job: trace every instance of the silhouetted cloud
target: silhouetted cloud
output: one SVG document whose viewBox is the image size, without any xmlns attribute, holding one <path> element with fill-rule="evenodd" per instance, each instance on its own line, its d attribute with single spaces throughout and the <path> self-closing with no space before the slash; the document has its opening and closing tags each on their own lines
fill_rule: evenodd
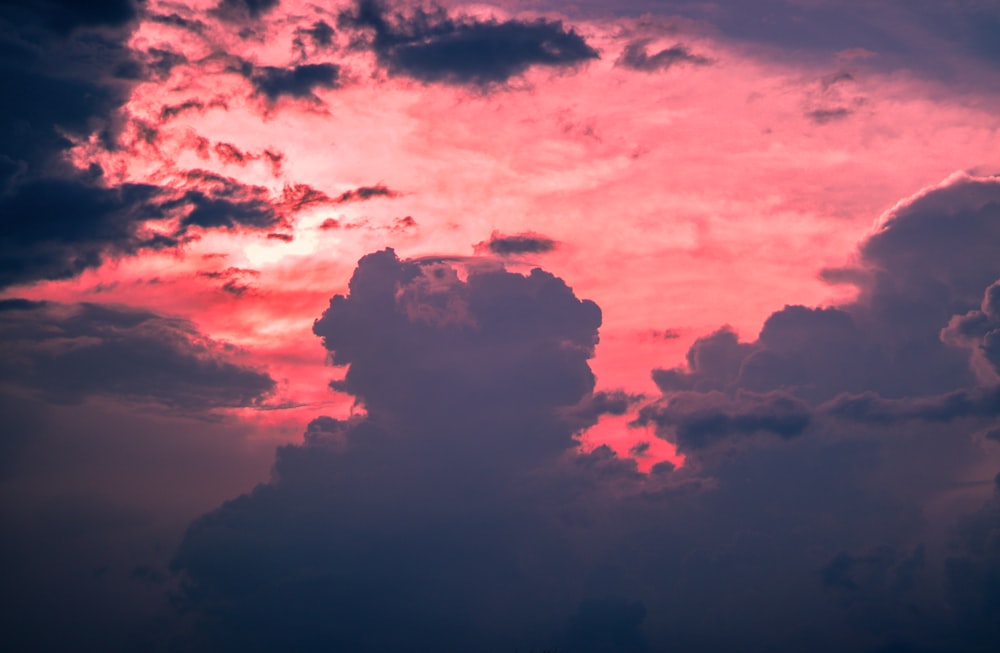
<svg viewBox="0 0 1000 653">
<path fill-rule="evenodd" d="M 70 277 L 101 263 L 107 255 L 134 253 L 140 250 L 175 246 L 178 242 L 173 235 L 155 232 L 145 228 L 146 221 L 162 220 L 165 216 L 164 208 L 156 201 L 162 194 L 156 186 L 127 184 L 116 188 L 104 188 L 87 178 L 50 178 L 32 181 L 16 186 L 13 192 L 0 197 L 0 221 L 4 225 L 0 237 L 0 287 L 42 279 L 58 279 Z"/>
<path fill-rule="evenodd" d="M 371 45 L 380 62 L 391 74 L 407 76 L 421 81 L 479 85 L 502 83 L 536 65 L 567 67 L 598 58 L 598 53 L 573 29 L 566 30 L 561 22 L 542 19 L 531 21 L 508 20 L 504 21 L 452 17 L 442 8 L 427 11 L 419 8 L 408 16 L 397 14 L 392 21 L 380 0 L 359 0 L 355 10 L 341 13 L 339 21 L 340 27 L 370 29 L 373 33 Z"/>
<path fill-rule="evenodd" d="M 151 185 L 133 184 L 105 187 L 99 178 L 83 176 L 41 178 L 15 185 L 13 190 L 0 197 L 0 223 L 4 228 L 0 238 L 0 288 L 45 279 L 64 279 L 101 265 L 107 258 L 178 246 L 193 229 L 267 229 L 280 221 L 264 189 L 245 186 L 228 178 L 195 172 L 190 176 L 199 186 L 182 192 Z"/>
<path fill-rule="evenodd" d="M 732 397 L 721 392 L 673 393 L 662 403 L 642 409 L 639 423 L 651 422 L 672 432 L 672 440 L 683 453 L 712 446 L 716 441 L 737 436 L 748 436 L 760 433 L 768 433 L 786 439 L 801 435 L 810 424 L 812 417 L 809 407 L 802 401 L 791 396 L 775 392 L 764 395 L 741 392 Z"/>
<path fill-rule="evenodd" d="M 5 3 L 0 14 L 23 22 L 29 16 L 60 35 L 64 35 L 83 27 L 121 27 L 136 17 L 136 8 L 132 0 L 95 0 L 87 2 L 76 2 L 72 0 L 14 0 Z"/>
<path fill-rule="evenodd" d="M 340 67 L 331 63 L 304 64 L 287 68 L 267 66 L 253 68 L 250 78 L 256 90 L 272 101 L 284 96 L 299 98 L 315 98 L 313 91 L 318 88 L 331 89 L 340 86 Z"/>
<path fill-rule="evenodd" d="M 387 251 L 362 258 L 350 283 L 350 294 L 336 296 L 314 328 L 338 365 L 350 365 L 339 389 L 352 393 L 364 404 L 368 416 L 345 421 L 323 418 L 308 427 L 304 445 L 282 447 L 276 460 L 273 482 L 192 524 L 173 566 L 192 578 L 185 599 L 204 621 L 205 645 L 227 651 L 249 643 L 265 649 L 282 639 L 305 651 L 340 646 L 356 651 L 470 647 L 486 640 L 510 649 L 580 636 L 581 629 L 595 628 L 612 641 L 639 641 L 635 608 L 598 603 L 580 610 L 608 613 L 598 624 L 569 626 L 575 603 L 565 604 L 565 614 L 531 614 L 557 592 L 564 525 L 550 519 L 542 505 L 567 501 L 543 489 L 580 475 L 578 493 L 586 493 L 586 468 L 573 465 L 557 474 L 563 481 L 533 476 L 571 452 L 576 424 L 559 416 L 558 408 L 572 406 L 590 394 L 594 380 L 586 362 L 592 355 L 601 314 L 593 303 L 577 300 L 563 282 L 537 269 L 527 277 L 502 271 L 474 272 L 463 282 L 448 265 L 406 263 Z M 504 607 L 503 623 L 484 618 L 486 606 L 499 600 Z M 227 565 L 221 557 L 235 537 L 242 541 L 240 556 Z M 395 624 L 390 630 L 375 626 L 386 618 Z"/>
<path fill-rule="evenodd" d="M 144 401 L 187 410 L 254 405 L 274 391 L 274 383 L 267 374 L 237 363 L 223 345 L 205 338 L 186 322 L 127 307 L 93 304 L 26 303 L 12 299 L 0 313 L 0 339 L 4 352 L 0 360 L 0 382 L 8 388 L 30 390 L 53 402 L 77 402 L 89 397 L 108 396 L 131 401 Z"/>
<path fill-rule="evenodd" d="M 649 43 L 653 42 L 649 39 L 641 39 L 629 43 L 625 48 L 615 64 L 636 70 L 647 71 L 665 70 L 675 65 L 684 63 L 693 65 L 702 66 L 711 64 L 712 60 L 704 56 L 693 54 L 684 44 L 677 44 L 659 51 L 651 55 L 648 52 Z"/>
<path fill-rule="evenodd" d="M 1000 281 L 987 288 L 980 308 L 969 312 L 964 315 L 954 317 L 948 326 L 942 333 L 942 337 L 945 341 L 969 348 L 972 353 L 974 367 L 981 369 L 976 363 L 982 362 L 991 367 L 994 374 L 1000 375 Z"/>
<path fill-rule="evenodd" d="M 949 264 L 917 271 L 892 266 L 909 258 L 893 247 L 884 255 L 877 241 L 934 250 L 948 221 L 930 207 L 940 201 L 960 221 L 990 205 L 995 181 L 959 178 L 900 205 L 864 244 L 854 278 L 862 286 L 859 300 L 834 308 L 787 307 L 768 318 L 758 340 L 744 344 L 727 328 L 696 341 L 688 355 L 689 370 L 662 371 L 656 378 L 665 395 L 656 401 L 611 390 L 595 393 L 587 361 L 596 340 L 599 312 L 550 275 L 471 269 L 465 282 L 445 261 L 401 262 L 389 250 L 362 258 L 345 295 L 335 297 L 315 327 L 335 364 L 350 366 L 335 388 L 355 396 L 367 414 L 347 420 L 320 418 L 308 427 L 303 445 L 281 448 L 272 480 L 192 524 L 172 568 L 191 579 L 183 600 L 201 624 L 194 640 L 217 651 L 289 642 L 301 651 L 340 647 L 361 651 L 469 649 L 486 640 L 509 649 L 552 646 L 573 650 L 725 650 L 746 641 L 766 642 L 769 650 L 873 650 L 903 641 L 960 651 L 993 641 L 985 618 L 964 630 L 934 589 L 946 582 L 963 615 L 990 614 L 989 584 L 971 580 L 989 574 L 998 556 L 989 549 L 960 555 L 947 572 L 940 550 L 920 547 L 921 535 L 940 541 L 948 526 L 929 523 L 920 531 L 898 504 L 921 505 L 979 454 L 975 436 L 997 414 L 997 390 L 979 384 L 969 365 L 968 349 L 943 343 L 939 332 L 956 316 L 984 310 L 983 283 L 968 302 L 954 301 L 993 270 L 967 280 Z M 603 446 L 586 455 L 574 451 L 572 435 L 606 415 L 622 415 L 639 405 L 641 418 L 688 455 L 683 468 L 663 464 L 648 478 Z M 920 277 L 950 281 L 954 294 L 928 294 Z M 869 298 L 898 299 L 904 310 L 872 305 Z M 886 428 L 905 423 L 913 426 L 889 437 Z M 915 221 L 930 226 L 917 238 L 911 235 Z M 934 378 L 908 379 L 919 366 Z M 998 265 L 984 250 L 979 265 Z M 891 346 L 905 340 L 908 359 Z M 934 460 L 935 473 L 914 480 Z"/>
<path fill-rule="evenodd" d="M 853 111 L 845 107 L 836 107 L 834 108 L 818 109 L 807 112 L 807 117 L 815 123 L 821 125 L 847 118 Z"/>
<path fill-rule="evenodd" d="M 991 331 L 984 310 L 983 295 L 1000 273 L 1000 265 L 988 244 L 1000 239 L 1000 180 L 959 176 L 898 205 L 875 232 L 859 246 L 859 261 L 853 269 L 836 272 L 860 287 L 857 300 L 830 309 L 789 306 L 769 316 L 755 342 L 739 343 L 734 333 L 725 329 L 695 342 L 688 354 L 688 369 L 656 370 L 653 377 L 665 393 L 693 390 L 747 391 L 762 393 L 782 390 L 814 404 L 840 395 L 871 392 L 888 399 L 934 396 L 977 385 L 967 348 L 954 346 L 954 340 L 974 334 L 983 339 Z"/>
<path fill-rule="evenodd" d="M 367 200 L 381 197 L 392 198 L 397 197 L 398 193 L 387 187 L 382 184 L 378 184 L 373 186 L 364 186 L 344 192 L 334 200 L 337 203 L 344 203 Z"/>
<path fill-rule="evenodd" d="M 112 184 L 95 164 L 84 172 L 69 165 L 67 154 L 74 141 L 94 140 L 109 147 L 131 85 L 141 77 L 142 65 L 125 46 L 136 10 L 132 3 L 110 0 L 92 3 L 51 2 L 6 4 L 0 12 L 0 47 L 15 54 L 0 61 L 5 87 L 0 111 L 0 288 L 47 279 L 65 279 L 102 264 L 107 258 L 179 245 L 193 228 L 268 228 L 278 220 L 265 195 L 231 180 L 203 178 L 206 187 L 182 191 L 148 184 Z M 138 125 L 141 137 L 151 144 L 157 142 L 156 128 Z"/>
<path fill-rule="evenodd" d="M 513 256 L 527 254 L 540 254 L 554 250 L 557 246 L 556 241 L 547 237 L 533 233 L 506 235 L 494 232 L 491 236 L 489 241 L 476 245 L 476 251 L 483 250 L 501 256 Z"/>
<path fill-rule="evenodd" d="M 248 19 L 258 19 L 278 5 L 281 0 L 222 0 L 214 11 L 218 15 L 226 20 L 238 21 Z"/>
</svg>

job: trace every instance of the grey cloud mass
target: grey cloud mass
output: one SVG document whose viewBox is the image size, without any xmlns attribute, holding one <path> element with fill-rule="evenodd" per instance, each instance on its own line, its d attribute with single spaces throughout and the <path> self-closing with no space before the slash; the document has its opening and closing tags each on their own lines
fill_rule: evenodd
<svg viewBox="0 0 1000 653">
<path fill-rule="evenodd" d="M 184 321 L 162 317 L 147 311 L 120 306 L 93 304 L 71 305 L 5 300 L 0 305 L 0 381 L 8 392 L 29 390 L 50 401 L 75 403 L 90 397 L 114 397 L 131 401 L 150 402 L 177 409 L 196 411 L 221 407 L 253 406 L 273 392 L 275 383 L 268 375 L 234 361 L 223 345 L 205 338 Z"/>
<path fill-rule="evenodd" d="M 298 650 L 324 650 L 330 646 L 360 651 L 444 650 L 553 648 L 577 651 L 737 650 L 749 640 L 770 651 L 878 651 L 892 645 L 951 652 L 988 650 L 994 641 L 990 576 L 998 554 L 982 539 L 999 527 L 980 479 L 964 490 L 965 517 L 936 515 L 932 499 L 954 490 L 954 477 L 999 456 L 976 436 L 997 415 L 996 389 L 978 384 L 966 350 L 940 340 L 951 310 L 976 304 L 948 301 L 949 309 L 930 310 L 941 298 L 928 298 L 923 325 L 891 311 L 874 323 L 865 296 L 884 292 L 885 258 L 861 258 L 862 300 L 835 309 L 788 308 L 773 315 L 756 342 L 742 343 L 726 328 L 696 343 L 689 354 L 690 370 L 663 371 L 656 376 L 665 397 L 655 401 L 619 392 L 595 392 L 586 361 L 596 340 L 599 311 L 549 274 L 471 271 L 465 282 L 445 263 L 406 263 L 387 250 L 361 260 L 346 295 L 336 296 L 315 327 L 336 364 L 350 366 L 335 388 L 354 394 L 367 410 L 363 418 L 314 420 L 300 446 L 284 446 L 277 456 L 272 480 L 192 523 L 172 567 L 190 579 L 183 602 L 201 624 L 189 639 L 211 650 L 265 650 L 290 641 Z M 582 455 L 573 450 L 572 435 L 606 414 L 621 415 L 639 404 L 641 418 L 688 455 L 683 468 L 660 465 L 647 477 L 603 447 Z M 918 223 L 944 219 L 926 203 L 951 193 L 947 206 L 960 221 L 978 193 L 990 194 L 992 180 L 963 179 L 902 206 L 872 239 L 893 239 Z M 910 357 L 871 358 L 886 320 L 907 320 Z M 943 376 L 903 382 L 916 364 L 943 371 Z M 859 397 L 868 392 L 867 412 L 837 410 Z M 929 235 L 912 245 L 933 249 L 938 239 Z"/>
</svg>

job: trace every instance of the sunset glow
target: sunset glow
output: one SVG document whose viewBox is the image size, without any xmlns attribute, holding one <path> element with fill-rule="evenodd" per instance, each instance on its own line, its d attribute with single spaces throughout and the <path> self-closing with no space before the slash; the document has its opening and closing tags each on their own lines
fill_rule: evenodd
<svg viewBox="0 0 1000 653">
<path fill-rule="evenodd" d="M 10 431 L 0 472 L 4 514 L 18 533 L 10 545 L 11 587 L 28 588 L 13 651 L 58 650 L 61 641 L 34 628 L 51 611 L 99 650 L 444 650 L 488 640 L 497 650 L 642 651 L 784 650 L 985 651 L 1000 642 L 999 549 L 965 533 L 998 533 L 1000 279 L 1000 10 L 988 3 L 737 2 L 396 2 L 388 0 L 104 0 L 82 7 L 65 0 L 0 9 L 6 100 L 0 154 L 0 408 Z M 81 530 L 60 549 L 52 538 L 70 514 Z M 308 612 L 316 604 L 347 612 L 349 624 Z M 926 628 L 907 617 L 903 605 L 919 606 Z M 196 625 L 174 623 L 181 602 Z M 399 564 L 411 539 L 417 564 Z M 71 588 L 54 608 L 53 587 Z M 521 527 L 537 534 L 507 541 Z"/>
</svg>

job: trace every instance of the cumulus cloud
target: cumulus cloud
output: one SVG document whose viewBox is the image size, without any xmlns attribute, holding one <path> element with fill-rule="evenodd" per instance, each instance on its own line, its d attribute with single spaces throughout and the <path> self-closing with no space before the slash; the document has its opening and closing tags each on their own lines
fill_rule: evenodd
<svg viewBox="0 0 1000 653">
<path fill-rule="evenodd" d="M 857 285 L 857 299 L 831 308 L 788 306 L 768 317 L 756 339 L 742 343 L 733 330 L 725 327 L 696 341 L 688 352 L 687 367 L 655 371 L 653 377 L 664 396 L 640 407 L 636 424 L 651 424 L 686 455 L 685 469 L 714 479 L 713 500 L 730 507 L 742 473 L 759 484 L 764 468 L 750 471 L 748 465 L 782 457 L 786 464 L 817 470 L 815 456 L 838 456 L 856 447 L 853 453 L 827 465 L 858 465 L 860 450 L 879 450 L 887 462 L 863 474 L 893 485 L 891 469 L 921 463 L 938 467 L 939 479 L 898 489 L 917 510 L 929 510 L 930 496 L 940 495 L 950 475 L 974 468 L 973 460 L 984 455 L 997 464 L 992 438 L 1000 412 L 1000 392 L 992 355 L 999 262 L 992 250 L 1000 239 L 1000 183 L 996 178 L 957 175 L 894 206 L 859 246 L 855 262 L 849 268 L 827 271 L 827 279 Z M 890 644 L 907 650 L 984 650 L 997 642 L 995 589 L 991 583 L 1000 554 L 988 541 L 997 524 L 993 499 L 964 526 L 938 513 L 918 529 L 899 522 L 891 528 L 874 528 L 881 534 L 828 557 L 819 574 L 840 616 L 858 637 L 857 650 L 881 650 Z M 833 482 L 829 490 L 841 496 L 822 498 L 811 484 L 782 484 L 818 510 L 854 510 L 861 504 L 850 483 Z M 927 447 L 937 453 L 915 455 L 910 447 Z M 747 488 L 757 502 L 763 500 L 760 487 Z M 977 501 L 971 496 L 962 503 L 967 512 Z M 758 508 L 750 507 L 761 525 L 766 521 Z M 942 547 L 946 534 L 959 544 Z M 968 488 L 981 488 L 984 482 L 977 478 Z"/>
<path fill-rule="evenodd" d="M 573 29 L 566 29 L 561 22 L 539 19 L 533 21 L 453 18 L 442 8 L 426 11 L 418 8 L 408 16 L 399 13 L 392 17 L 380 0 L 359 0 L 355 10 L 341 13 L 339 25 L 344 28 L 372 30 L 371 46 L 379 61 L 391 74 L 407 76 L 421 81 L 484 86 L 505 82 L 533 66 L 570 67 L 598 57 L 598 53 Z"/>
<path fill-rule="evenodd" d="M 353 394 L 365 410 L 351 419 L 320 418 L 309 425 L 302 444 L 280 448 L 270 481 L 192 523 L 172 567 L 189 580 L 182 603 L 199 623 L 191 642 L 217 650 L 267 649 L 288 642 L 302 651 L 340 647 L 360 651 L 472 650 L 488 642 L 503 650 L 555 647 L 580 651 L 726 650 L 754 640 L 776 651 L 873 651 L 905 640 L 962 651 L 994 641 L 984 619 L 969 631 L 947 608 L 964 601 L 963 615 L 992 609 L 987 581 L 996 553 L 983 545 L 941 549 L 958 522 L 923 513 L 984 457 L 974 435 L 996 401 L 996 391 L 976 385 L 963 350 L 953 352 L 967 371 L 951 394 L 876 393 L 852 373 L 825 379 L 818 366 L 831 366 L 872 335 L 863 301 L 834 309 L 784 309 L 754 343 L 742 343 L 726 328 L 696 343 L 689 356 L 692 369 L 659 376 L 664 397 L 655 401 L 618 391 L 596 392 L 587 361 L 597 340 L 600 312 L 556 278 L 537 269 L 527 276 L 472 267 L 464 281 L 445 260 L 402 261 L 386 250 L 361 259 L 346 294 L 336 296 L 314 327 L 335 364 L 349 367 L 336 389 Z M 581 454 L 572 436 L 604 415 L 623 415 L 639 406 L 642 419 L 688 454 L 683 467 L 659 466 L 648 477 L 605 447 Z M 886 419 L 836 416 L 831 406 L 848 401 L 843 388 L 866 387 Z M 746 362 L 766 351 L 782 355 L 750 377 L 743 375 Z M 975 524 L 981 484 L 976 481 L 961 504 Z M 906 374 L 880 358 L 862 369 L 889 366 L 879 384 Z M 933 363 L 946 343 L 916 350 Z M 918 219 L 901 206 L 891 220 Z M 917 606 L 918 619 L 899 600 Z"/>
<path fill-rule="evenodd" d="M 578 637 L 580 628 L 595 627 L 614 641 L 636 641 L 634 610 L 607 606 L 607 624 L 571 627 L 572 601 L 555 625 L 531 612 L 560 593 L 558 577 L 571 522 L 549 521 L 549 508 L 535 502 L 573 500 L 538 492 L 553 483 L 546 466 L 566 467 L 576 425 L 559 412 L 589 396 L 595 382 L 586 361 L 593 353 L 601 313 L 593 303 L 578 300 L 562 281 L 537 269 L 527 277 L 502 271 L 474 271 L 462 282 L 449 266 L 399 261 L 390 250 L 362 258 L 345 295 L 337 295 L 314 328 L 338 365 L 350 365 L 338 388 L 356 395 L 368 415 L 343 422 L 326 417 L 310 424 L 304 444 L 280 449 L 272 482 L 192 524 L 173 564 L 192 580 L 184 598 L 204 618 L 207 641 L 219 651 L 249 644 L 263 649 L 285 640 L 304 651 L 340 646 L 356 651 L 468 647 L 486 641 L 525 647 L 557 637 Z M 236 537 L 242 554 L 227 565 L 220 557 Z M 504 611 L 503 624 L 488 617 L 491 604 Z M 571 465 L 557 474 L 564 480 L 583 473 Z M 580 608 L 584 613 L 605 611 L 604 604 Z M 582 477 L 571 494 L 588 491 Z M 375 626 L 388 618 L 395 625 L 390 630 Z M 301 619 L 301 627 L 289 628 L 291 619 Z"/>
<path fill-rule="evenodd" d="M 815 405 L 843 394 L 873 393 L 888 399 L 934 396 L 977 386 L 977 380 L 964 349 L 953 345 L 957 338 L 988 336 L 990 299 L 982 300 L 1000 270 L 991 246 L 1000 238 L 1000 183 L 997 179 L 959 176 L 897 205 L 858 248 L 857 261 L 851 268 L 828 272 L 829 279 L 848 279 L 860 288 L 857 300 L 827 309 L 790 305 L 768 317 L 756 341 L 742 343 L 728 328 L 698 340 L 688 353 L 688 369 L 656 370 L 653 378 L 666 394 L 682 391 L 787 392 Z"/>
</svg>

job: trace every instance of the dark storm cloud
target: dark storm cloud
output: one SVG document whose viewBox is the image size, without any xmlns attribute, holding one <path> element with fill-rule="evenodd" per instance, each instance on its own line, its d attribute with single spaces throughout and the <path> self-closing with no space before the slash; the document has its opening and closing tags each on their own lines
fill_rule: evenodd
<svg viewBox="0 0 1000 653">
<path fill-rule="evenodd" d="M 700 66 L 712 64 L 712 60 L 706 57 L 694 54 L 684 44 L 677 44 L 650 55 L 648 49 L 651 40 L 647 39 L 630 42 L 623 51 L 616 64 L 625 67 L 646 72 L 660 70 L 665 70 L 675 65 L 683 63 Z"/>
<path fill-rule="evenodd" d="M 143 227 L 144 221 L 163 219 L 164 211 L 153 201 L 159 198 L 159 188 L 146 185 L 126 185 L 115 188 L 103 188 L 89 179 L 65 179 L 43 178 L 16 186 L 12 192 L 0 197 L 0 222 L 4 226 L 0 238 L 0 287 L 42 279 L 59 279 L 72 277 L 85 269 L 98 266 L 107 255 L 134 253 L 142 249 L 154 249 L 177 245 L 176 238 L 146 231 Z"/>
<path fill-rule="evenodd" d="M 78 402 L 93 396 L 114 397 L 130 401 L 150 402 L 188 410 L 255 405 L 274 390 L 274 382 L 265 374 L 235 362 L 225 347 L 202 336 L 184 321 L 162 317 L 146 311 L 113 305 L 87 304 L 24 303 L 12 299 L 0 313 L 0 382 L 10 389 L 26 389 L 54 402 Z"/>
<path fill-rule="evenodd" d="M 318 88 L 332 89 L 340 86 L 340 67 L 330 63 L 321 64 L 306 64 L 285 68 L 267 66 L 254 68 L 250 78 L 256 91 L 273 101 L 283 96 L 301 99 L 306 98 L 315 98 L 313 91 Z"/>
<path fill-rule="evenodd" d="M 65 279 L 100 265 L 106 258 L 177 246 L 193 228 L 264 229 L 276 225 L 278 218 L 261 189 L 244 186 L 228 178 L 202 175 L 200 188 L 179 193 L 151 185 L 126 184 L 115 187 L 102 187 L 99 177 L 43 178 L 22 183 L 0 198 L 0 223 L 4 228 L 0 238 L 0 287 L 46 279 Z M 169 219 L 179 220 L 179 227 L 166 226 Z"/>
<path fill-rule="evenodd" d="M 501 22 L 494 19 L 452 18 L 442 7 L 428 11 L 418 8 L 407 16 L 399 13 L 392 17 L 380 0 L 359 0 L 355 10 L 341 13 L 339 27 L 370 29 L 373 33 L 371 45 L 380 62 L 391 74 L 407 76 L 421 81 L 486 86 L 505 82 L 535 65 L 570 67 L 599 56 L 574 29 L 566 29 L 561 22 L 542 19 L 531 21 L 508 20 Z"/>
<path fill-rule="evenodd" d="M 73 0 L 13 0 L 4 3 L 0 11 L 0 16 L 8 17 L 18 22 L 26 20 L 37 21 L 58 34 L 65 34 L 82 27 L 120 27 L 136 17 L 136 9 L 132 0 L 96 0 L 85 2 L 77 2 Z"/>
<path fill-rule="evenodd" d="M 25 165 L 27 174 L 37 175 L 66 169 L 60 155 L 70 144 L 65 135 L 83 136 L 111 128 L 110 117 L 126 98 L 129 80 L 120 78 L 119 71 L 135 63 L 122 43 L 123 36 L 117 31 L 95 33 L 73 29 L 68 33 L 54 32 L 34 13 L 18 11 L 16 7 L 0 12 L 0 45 L 6 53 L 0 60 L 0 74 L 4 82 L 4 92 L 0 97 L 0 153 Z"/>
<path fill-rule="evenodd" d="M 338 365 L 351 365 L 339 389 L 353 393 L 367 408 L 367 417 L 341 421 L 323 417 L 310 425 L 303 445 L 282 447 L 276 461 L 273 482 L 199 520 L 190 528 L 173 566 L 192 579 L 184 600 L 202 618 L 203 644 L 217 650 L 266 650 L 283 641 L 301 651 L 341 649 L 356 651 L 469 650 L 488 642 L 504 650 L 566 640 L 579 642 L 587 632 L 637 651 L 642 611 L 629 602 L 584 602 L 585 593 L 558 599 L 574 567 L 565 560 L 567 540 L 587 511 L 575 499 L 588 493 L 588 468 L 605 469 L 607 464 L 571 465 L 560 461 L 573 446 L 574 425 L 560 417 L 560 411 L 589 396 L 594 380 L 586 362 L 592 354 L 601 313 L 592 303 L 577 300 L 563 282 L 537 269 L 527 277 L 500 271 L 474 271 L 462 282 L 448 265 L 402 262 L 389 250 L 361 259 L 346 296 L 336 296 L 314 328 Z M 553 521 L 546 514 L 560 504 L 581 514 Z M 490 604 L 502 608 L 503 619 L 489 619 Z M 222 557 L 238 539 L 240 554 Z M 581 615 L 599 617 L 595 623 L 581 624 Z"/>
<path fill-rule="evenodd" d="M 489 241 L 476 245 L 477 250 L 483 249 L 499 256 L 514 256 L 528 254 L 540 254 L 549 252 L 557 248 L 557 242 L 547 237 L 533 233 L 506 235 L 494 232 L 491 236 Z"/>
</svg>

